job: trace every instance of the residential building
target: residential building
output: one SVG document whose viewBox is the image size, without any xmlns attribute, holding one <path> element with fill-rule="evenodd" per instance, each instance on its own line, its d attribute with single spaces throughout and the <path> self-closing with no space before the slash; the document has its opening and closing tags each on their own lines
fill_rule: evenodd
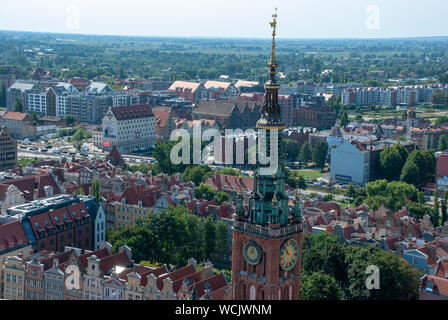
<svg viewBox="0 0 448 320">
<path fill-rule="evenodd" d="M 330 179 L 334 181 L 346 183 L 351 183 L 359 185 L 363 185 L 369 181 L 370 181 L 370 153 L 364 148 L 362 144 L 356 141 L 349 142 L 349 141 L 344 140 L 334 148 L 331 148 Z"/>
<path fill-rule="evenodd" d="M 134 225 L 137 221 L 142 219 L 151 212 L 153 211 L 153 206 L 155 206 L 158 199 L 158 188 L 154 187 L 147 188 L 141 185 L 137 185 L 137 186 L 126 188 L 120 197 L 118 201 L 114 203 L 115 213 L 114 222 L 115 220 L 115 228 L 119 228 Z"/>
<path fill-rule="evenodd" d="M 45 300 L 44 291 L 44 265 L 37 260 L 37 258 L 33 258 L 32 260 L 26 262 L 25 273 L 25 283 L 24 292 L 25 292 L 24 296 L 25 300 Z"/>
<path fill-rule="evenodd" d="M 7 130 L 6 126 L 2 126 L 0 129 L 0 171 L 4 171 L 9 169 L 13 169 L 17 167 L 17 142 Z"/>
<path fill-rule="evenodd" d="M 90 196 L 72 197 L 65 195 L 51 197 L 43 200 L 33 201 L 7 209 L 7 215 L 20 220 L 21 223 L 36 252 L 45 250 L 50 251 L 60 252 L 67 246 L 76 246 L 82 249 L 91 250 L 102 245 L 105 241 L 105 215 L 103 210 L 96 199 Z"/>
<path fill-rule="evenodd" d="M 169 141 L 171 133 L 176 129 L 176 124 L 173 115 L 171 107 L 156 107 L 152 109 L 155 116 L 156 141 L 163 142 Z"/>
<path fill-rule="evenodd" d="M 8 256 L 5 260 L 3 267 L 3 298 L 10 300 L 24 300 L 25 271 L 25 267 L 23 264 L 23 258 L 19 256 Z"/>
<path fill-rule="evenodd" d="M 167 91 L 174 93 L 178 96 L 192 103 L 195 103 L 200 100 L 208 98 L 208 92 L 206 88 L 202 84 L 198 83 L 183 81 L 174 81 Z"/>
<path fill-rule="evenodd" d="M 14 219 L 9 222 L 4 222 L 0 223 L 0 298 L 4 298 L 3 294 L 4 290 L 4 280 L 5 279 L 4 272 L 4 268 L 8 257 L 13 256 L 19 256 L 25 258 L 29 257 L 32 251 L 32 249 L 30 241 L 27 237 L 23 228 L 20 222 Z M 9 292 L 11 295 L 11 290 Z"/>
<path fill-rule="evenodd" d="M 209 80 L 204 83 L 204 87 L 208 90 L 209 95 L 209 99 L 228 98 L 233 99 L 237 97 L 239 93 L 239 91 L 233 83 L 229 82 L 213 81 Z"/>
<path fill-rule="evenodd" d="M 27 109 L 28 103 L 28 94 L 33 93 L 40 93 L 40 88 L 33 82 L 27 82 L 17 81 L 6 90 L 6 111 L 14 111 L 14 107 L 18 98 L 22 99 L 23 108 L 24 106 L 23 112 L 27 112 L 26 107 Z"/>
<path fill-rule="evenodd" d="M 26 138 L 34 139 L 36 135 L 36 127 L 34 126 L 33 119 L 29 114 L 16 112 L 4 112 L 0 117 L 0 126 L 7 126 L 8 132 L 12 135 L 14 139 L 18 140 L 22 140 Z"/>
<path fill-rule="evenodd" d="M 102 121 L 103 133 L 103 149 L 107 150 L 111 150 L 114 145 L 120 153 L 126 152 L 129 153 L 131 152 L 150 149 L 155 143 L 156 134 L 155 117 L 151 107 L 148 105 L 136 105 L 132 106 L 110 107 Z"/>
</svg>

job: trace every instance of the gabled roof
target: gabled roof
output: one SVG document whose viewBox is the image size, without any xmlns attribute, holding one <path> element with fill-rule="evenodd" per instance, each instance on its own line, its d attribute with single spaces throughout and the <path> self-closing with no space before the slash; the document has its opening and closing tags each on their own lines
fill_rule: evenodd
<svg viewBox="0 0 448 320">
<path fill-rule="evenodd" d="M 192 290 L 193 286 L 196 290 L 198 297 L 202 297 L 206 292 L 207 289 L 210 293 L 211 293 L 227 286 L 228 286 L 227 280 L 225 278 L 223 273 L 219 273 L 221 274 L 218 274 L 198 282 L 194 284 L 190 287 Z"/>
<path fill-rule="evenodd" d="M 232 83 L 230 82 L 212 81 L 211 80 L 204 82 L 204 87 L 207 89 L 213 88 L 216 89 L 220 89 L 227 90 Z"/>
<path fill-rule="evenodd" d="M 202 85 L 199 83 L 183 81 L 175 81 L 168 89 L 168 91 L 175 91 L 179 89 L 183 89 L 183 90 L 187 89 L 192 91 L 190 92 L 194 92 Z"/>
<path fill-rule="evenodd" d="M 217 101 L 213 100 L 205 101 L 207 100 L 202 100 L 197 103 L 197 104 L 192 112 L 211 115 L 225 116 L 229 116 L 233 111 L 236 105 L 234 102 L 224 101 Z"/>
<path fill-rule="evenodd" d="M 106 275 L 110 273 L 111 272 L 113 267 L 118 266 L 125 266 L 129 265 L 131 261 L 130 260 L 127 254 L 123 251 L 115 254 L 114 254 L 100 258 L 100 262 L 99 267 L 102 273 Z"/>
<path fill-rule="evenodd" d="M 157 288 L 160 290 L 164 289 L 163 288 L 163 279 L 168 278 L 169 278 L 174 282 L 177 280 L 181 279 L 196 272 L 196 268 L 192 265 L 188 265 L 177 270 L 160 276 L 157 279 Z"/>
<path fill-rule="evenodd" d="M 443 278 L 435 276 L 426 275 L 422 278 L 423 282 L 430 281 L 434 284 L 433 285 L 432 292 L 439 293 L 439 294 L 448 296 L 448 279 Z"/>
<path fill-rule="evenodd" d="M 15 221 L 1 225 L 0 226 L 0 254 L 4 250 L 8 250 L 24 245 L 28 244 L 30 242 L 26 235 L 24 230 L 20 221 Z"/>
</svg>

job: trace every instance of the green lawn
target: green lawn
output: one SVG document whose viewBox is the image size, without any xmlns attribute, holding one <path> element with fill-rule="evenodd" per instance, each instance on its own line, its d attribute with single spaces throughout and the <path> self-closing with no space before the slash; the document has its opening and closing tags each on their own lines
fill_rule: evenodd
<svg viewBox="0 0 448 320">
<path fill-rule="evenodd" d="M 303 176 L 304 179 L 308 179 L 321 178 L 323 174 L 319 171 L 321 170 L 294 170 L 297 174 Z"/>
</svg>

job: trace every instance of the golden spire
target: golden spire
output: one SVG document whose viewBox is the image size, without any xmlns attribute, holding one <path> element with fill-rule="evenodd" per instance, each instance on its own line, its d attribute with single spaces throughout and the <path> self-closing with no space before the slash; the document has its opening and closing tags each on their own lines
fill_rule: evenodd
<svg viewBox="0 0 448 320">
<path fill-rule="evenodd" d="M 274 68 L 278 67 L 276 59 L 275 50 L 275 38 L 276 34 L 277 16 L 277 8 L 275 8 L 275 13 L 271 16 L 273 17 L 273 21 L 269 23 L 272 29 L 272 42 L 271 55 L 270 59 L 268 63 L 268 67 L 270 68 Z"/>
</svg>

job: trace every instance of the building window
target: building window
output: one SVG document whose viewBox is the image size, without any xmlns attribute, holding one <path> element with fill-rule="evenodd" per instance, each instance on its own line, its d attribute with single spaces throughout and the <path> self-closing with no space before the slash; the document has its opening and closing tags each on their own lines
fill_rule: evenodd
<svg viewBox="0 0 448 320">
<path fill-rule="evenodd" d="M 417 265 L 417 259 L 416 258 L 412 258 L 412 263 L 413 265 Z"/>
</svg>

